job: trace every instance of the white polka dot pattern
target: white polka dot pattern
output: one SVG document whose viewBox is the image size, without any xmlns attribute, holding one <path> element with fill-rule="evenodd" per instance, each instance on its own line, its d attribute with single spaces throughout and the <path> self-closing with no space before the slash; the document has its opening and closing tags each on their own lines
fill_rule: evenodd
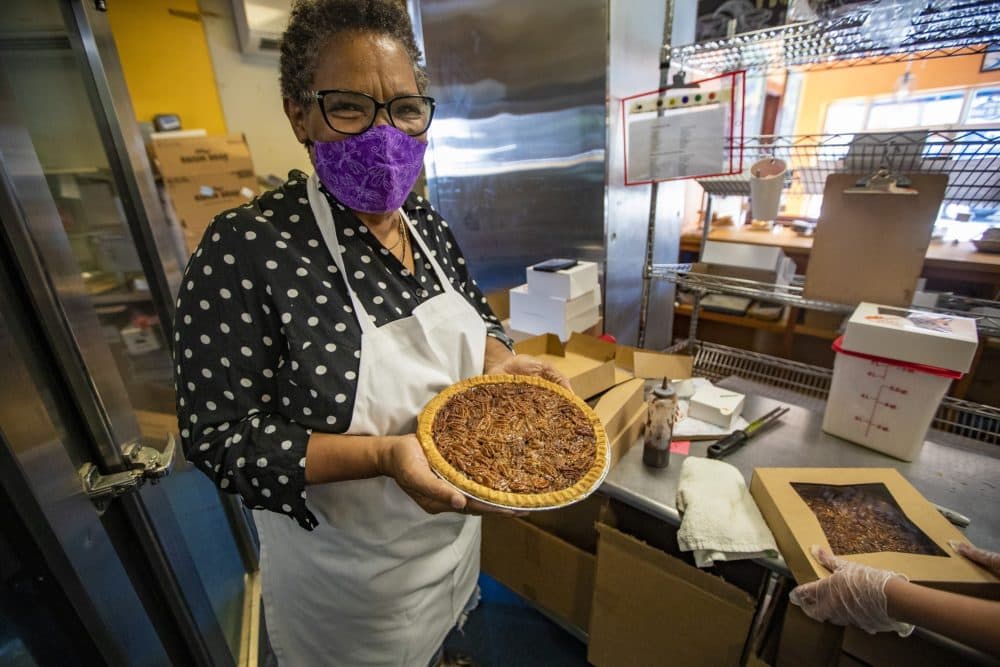
<svg viewBox="0 0 1000 667">
<path fill-rule="evenodd" d="M 311 431 L 342 433 L 350 427 L 361 355 L 361 331 L 344 282 L 323 242 L 308 204 L 305 175 L 294 171 L 283 187 L 264 194 L 246 206 L 220 214 L 210 226 L 185 273 L 184 296 L 177 305 L 175 356 L 181 436 L 186 455 L 225 491 L 242 495 L 247 505 L 290 515 L 308 530 L 318 523 L 305 504 L 305 451 Z M 378 230 L 371 230 L 334 202 L 332 206 L 348 276 L 360 302 L 378 326 L 411 315 L 414 308 L 443 290 L 422 251 L 414 249 L 415 270 L 412 274 L 378 243 Z M 471 278 L 454 237 L 431 206 L 411 195 L 404 208 L 433 257 L 440 262 L 449 281 L 481 314 L 491 335 L 502 339 L 502 330 Z"/>
</svg>

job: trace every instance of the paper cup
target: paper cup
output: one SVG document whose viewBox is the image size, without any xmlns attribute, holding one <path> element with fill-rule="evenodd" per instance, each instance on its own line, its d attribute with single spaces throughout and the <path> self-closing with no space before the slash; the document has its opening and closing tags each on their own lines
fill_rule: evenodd
<svg viewBox="0 0 1000 667">
<path fill-rule="evenodd" d="M 780 199 L 784 184 L 787 167 L 784 161 L 771 158 L 766 158 L 753 164 L 750 169 L 751 209 L 751 215 L 754 220 L 774 220 L 778 215 Z"/>
</svg>

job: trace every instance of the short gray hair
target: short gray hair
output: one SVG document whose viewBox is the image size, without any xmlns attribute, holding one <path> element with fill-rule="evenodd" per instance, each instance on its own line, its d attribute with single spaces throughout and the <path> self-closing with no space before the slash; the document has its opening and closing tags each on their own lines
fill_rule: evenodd
<svg viewBox="0 0 1000 667">
<path fill-rule="evenodd" d="M 427 75 L 420 63 L 422 56 L 414 36 L 410 20 L 401 0 L 296 0 L 291 10 L 288 25 L 282 37 L 280 64 L 280 83 L 283 96 L 303 103 L 308 102 L 319 54 L 325 42 L 335 35 L 351 32 L 383 35 L 393 38 L 402 45 L 412 61 L 418 90 L 421 94 L 425 93 L 428 85 Z"/>
</svg>

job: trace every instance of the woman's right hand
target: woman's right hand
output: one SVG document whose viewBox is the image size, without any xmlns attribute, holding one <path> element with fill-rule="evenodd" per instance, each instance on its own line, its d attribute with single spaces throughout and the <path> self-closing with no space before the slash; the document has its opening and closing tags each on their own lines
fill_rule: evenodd
<svg viewBox="0 0 1000 667">
<path fill-rule="evenodd" d="M 415 434 L 388 437 L 379 457 L 379 473 L 394 478 L 400 488 L 410 496 L 422 509 L 431 514 L 446 512 L 458 512 L 466 514 L 480 514 L 488 512 L 507 514 L 515 514 L 507 510 L 497 509 L 468 498 L 438 477 L 430 468 L 421 445 Z"/>
</svg>

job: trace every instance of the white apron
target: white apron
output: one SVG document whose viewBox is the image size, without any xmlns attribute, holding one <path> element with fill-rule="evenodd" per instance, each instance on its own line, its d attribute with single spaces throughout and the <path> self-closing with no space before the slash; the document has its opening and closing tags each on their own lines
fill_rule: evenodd
<svg viewBox="0 0 1000 667">
<path fill-rule="evenodd" d="M 474 591 L 479 569 L 480 519 L 455 513 L 428 515 L 389 477 L 308 486 L 306 491 L 307 505 L 320 518 L 314 531 L 304 531 L 291 518 L 266 511 L 254 511 L 261 543 L 260 563 L 267 631 L 281 667 L 342 666 L 427 666 Z M 408 219 L 411 235 L 432 267 L 444 292 L 420 304 L 411 315 L 376 328 L 352 288 L 344 266 L 330 208 L 313 175 L 308 185 L 310 203 L 327 247 L 346 284 L 363 334 L 355 402 L 348 435 L 387 435 L 415 433 L 417 415 L 436 393 L 459 380 L 483 373 L 486 327 L 478 313 L 454 288 Z"/>
</svg>

